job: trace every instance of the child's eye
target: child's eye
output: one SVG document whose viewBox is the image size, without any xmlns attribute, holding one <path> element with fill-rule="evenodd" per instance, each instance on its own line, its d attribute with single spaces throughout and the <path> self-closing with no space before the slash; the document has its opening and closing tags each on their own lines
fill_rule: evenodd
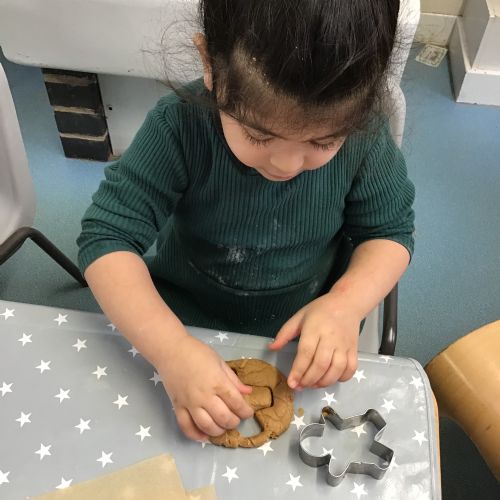
<svg viewBox="0 0 500 500">
<path fill-rule="evenodd" d="M 244 129 L 243 130 L 244 134 L 247 140 L 252 144 L 258 146 L 264 146 L 269 143 L 272 139 L 272 137 L 261 139 L 256 138 L 251 135 Z"/>
<path fill-rule="evenodd" d="M 337 142 L 335 142 L 337 141 L 326 144 L 321 144 L 313 142 L 311 143 L 314 148 L 317 149 L 324 151 L 327 151 L 335 149 Z"/>
</svg>

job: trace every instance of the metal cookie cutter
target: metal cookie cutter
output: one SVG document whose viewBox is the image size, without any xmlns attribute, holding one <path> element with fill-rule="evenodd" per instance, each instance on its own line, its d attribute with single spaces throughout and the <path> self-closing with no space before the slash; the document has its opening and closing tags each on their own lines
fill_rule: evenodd
<svg viewBox="0 0 500 500">
<path fill-rule="evenodd" d="M 338 486 L 347 473 L 362 474 L 366 474 L 371 476 L 376 479 L 381 479 L 390 466 L 394 454 L 393 450 L 387 447 L 378 441 L 381 436 L 386 425 L 385 421 L 377 410 L 373 409 L 369 409 L 362 415 L 358 415 L 346 418 L 341 418 L 331 407 L 327 406 L 322 409 L 322 411 L 319 423 L 314 423 L 307 425 L 301 430 L 299 438 L 299 454 L 304 463 L 313 467 L 318 467 L 328 464 L 328 470 L 327 481 L 331 486 Z M 331 454 L 326 454 L 321 456 L 310 454 L 303 446 L 303 442 L 306 438 L 313 437 L 322 437 L 327 420 L 332 423 L 338 430 L 342 430 L 359 426 L 366 422 L 370 422 L 376 427 L 377 431 L 369 450 L 374 454 L 385 460 L 386 464 L 382 466 L 368 462 L 350 462 L 344 471 L 337 475 L 332 472 L 332 463 Z"/>
</svg>

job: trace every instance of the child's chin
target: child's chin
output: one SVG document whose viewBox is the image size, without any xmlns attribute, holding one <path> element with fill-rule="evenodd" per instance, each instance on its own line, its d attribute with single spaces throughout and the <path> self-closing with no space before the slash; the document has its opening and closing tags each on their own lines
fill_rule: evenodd
<svg viewBox="0 0 500 500">
<path fill-rule="evenodd" d="M 259 174 L 261 175 L 268 180 L 277 182 L 281 182 L 288 181 L 300 174 L 296 174 L 289 176 L 275 176 L 264 171 L 258 170 Z"/>
</svg>

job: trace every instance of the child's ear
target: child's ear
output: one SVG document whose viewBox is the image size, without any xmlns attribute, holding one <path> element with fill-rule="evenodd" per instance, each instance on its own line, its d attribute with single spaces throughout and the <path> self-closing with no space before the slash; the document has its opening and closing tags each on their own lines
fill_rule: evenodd
<svg viewBox="0 0 500 500">
<path fill-rule="evenodd" d="M 210 58 L 208 52 L 206 40 L 202 33 L 195 33 L 193 37 L 193 42 L 197 49 L 200 55 L 201 60 L 203 65 L 204 77 L 204 83 L 206 87 L 210 91 L 212 91 L 213 87 L 212 68 L 210 62 Z"/>
</svg>

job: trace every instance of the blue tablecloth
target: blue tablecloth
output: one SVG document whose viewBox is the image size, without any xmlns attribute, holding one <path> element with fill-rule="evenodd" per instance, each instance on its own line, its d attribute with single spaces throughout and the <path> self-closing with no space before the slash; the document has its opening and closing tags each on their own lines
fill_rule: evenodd
<svg viewBox="0 0 500 500">
<path fill-rule="evenodd" d="M 306 390 L 295 394 L 295 418 L 288 431 L 279 438 L 257 449 L 229 449 L 188 441 L 179 431 L 171 404 L 153 367 L 123 338 L 103 315 L 10 302 L 0 301 L 0 499 L 18 500 L 99 476 L 166 451 L 174 456 L 185 488 L 193 489 L 214 483 L 219 499 L 309 499 L 313 498 L 434 500 L 441 498 L 434 412 L 430 387 L 423 369 L 415 360 L 360 353 L 358 370 L 354 378 L 344 383 L 337 383 L 325 390 Z M 306 424 L 318 421 L 322 407 L 328 403 L 342 416 L 361 414 L 369 408 L 376 408 L 388 422 L 381 441 L 395 450 L 395 459 L 383 479 L 376 480 L 368 476 L 348 474 L 338 487 L 327 485 L 325 467 L 315 469 L 304 464 L 298 456 L 298 431 Z M 226 359 L 252 357 L 266 360 L 288 374 L 295 351 L 295 344 L 289 345 L 279 354 L 266 350 L 268 338 L 190 328 L 191 333 L 210 345 Z M 351 460 L 374 460 L 368 449 L 375 432 L 370 423 L 355 432 L 330 429 L 314 446 L 332 451 L 339 469 Z M 249 433 L 258 425 L 252 420 L 244 423 L 242 430 Z"/>
</svg>

